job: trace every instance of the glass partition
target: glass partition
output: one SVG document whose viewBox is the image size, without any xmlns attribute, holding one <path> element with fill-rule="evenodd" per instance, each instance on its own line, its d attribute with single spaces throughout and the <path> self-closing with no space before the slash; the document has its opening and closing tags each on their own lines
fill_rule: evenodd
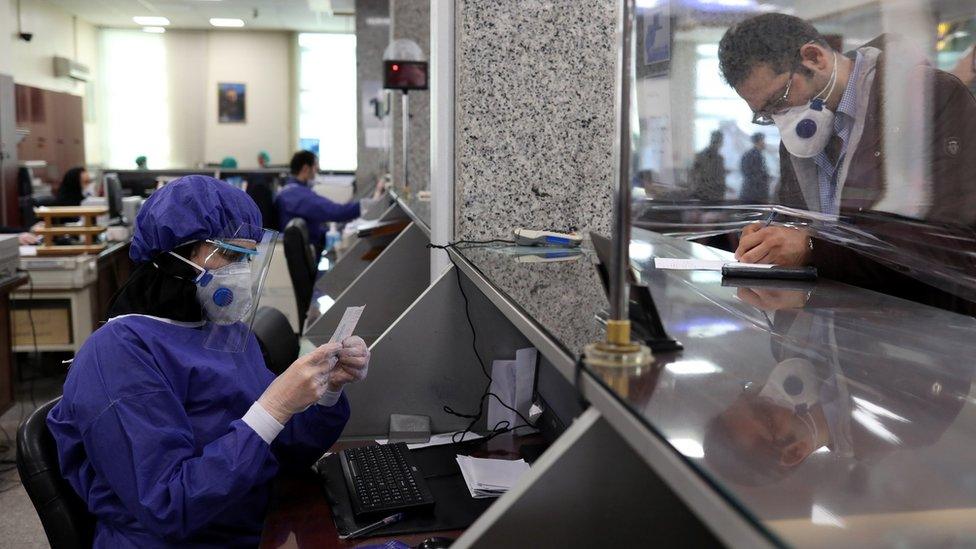
<svg viewBox="0 0 976 549">
<path fill-rule="evenodd" d="M 973 49 L 976 38 L 976 0 L 937 1 L 821 2 L 722 0 L 637 1 L 633 177 L 636 225 L 733 251 L 741 262 L 815 266 L 821 276 L 969 315 L 976 314 L 976 114 Z"/>
</svg>

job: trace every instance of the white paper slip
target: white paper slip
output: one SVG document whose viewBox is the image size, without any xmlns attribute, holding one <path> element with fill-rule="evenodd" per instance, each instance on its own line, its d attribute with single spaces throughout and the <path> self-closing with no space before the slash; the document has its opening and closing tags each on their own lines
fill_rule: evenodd
<svg viewBox="0 0 976 549">
<path fill-rule="evenodd" d="M 361 317 L 365 306 L 355 306 L 353 307 L 348 307 L 341 318 L 337 327 L 329 341 L 331 343 L 336 342 L 340 342 L 349 337 L 352 336 L 357 324 Z"/>
<path fill-rule="evenodd" d="M 531 347 L 517 350 L 515 360 L 494 360 L 492 366 L 492 379 L 490 387 L 490 392 L 497 396 L 500 401 L 492 397 L 488 401 L 487 426 L 491 429 L 498 427 L 514 428 L 525 424 L 515 411 L 510 410 L 507 406 L 515 409 L 523 416 L 528 417 L 531 408 L 537 358 L 537 352 L 535 348 Z"/>
<path fill-rule="evenodd" d="M 721 271 L 724 266 L 729 265 L 733 265 L 743 267 L 766 268 L 771 268 L 775 266 L 771 264 L 741 263 L 733 261 L 721 260 L 686 259 L 682 258 L 664 258 L 658 257 L 654 259 L 655 263 L 655 268 L 666 270 L 698 270 Z"/>
<path fill-rule="evenodd" d="M 352 335 L 361 316 L 365 306 L 356 306 L 352 307 L 348 307 L 341 318 L 337 327 L 329 341 L 329 343 L 341 342 Z M 341 387 L 337 392 L 327 388 L 317 404 L 327 407 L 331 407 L 337 403 L 342 391 Z M 330 370 L 334 366 L 338 359 L 334 357 L 330 362 Z M 329 374 L 325 374 L 322 383 L 324 384 L 328 383 Z"/>
<path fill-rule="evenodd" d="M 37 248 L 34 246 L 19 246 L 19 255 L 26 257 L 32 257 L 37 256 Z"/>
</svg>

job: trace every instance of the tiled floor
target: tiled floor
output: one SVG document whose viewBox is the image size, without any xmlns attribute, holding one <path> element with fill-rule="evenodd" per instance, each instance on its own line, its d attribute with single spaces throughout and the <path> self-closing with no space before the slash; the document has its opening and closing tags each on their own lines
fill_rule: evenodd
<svg viewBox="0 0 976 549">
<path fill-rule="evenodd" d="M 38 406 L 60 395 L 64 376 L 48 376 L 18 385 L 15 404 L 0 417 L 0 444 L 3 450 L 0 465 L 0 523 L 0 548 L 45 548 L 49 546 L 38 517 L 26 493 L 21 485 L 15 464 L 15 443 L 16 431 L 21 421 L 26 417 Z"/>
</svg>

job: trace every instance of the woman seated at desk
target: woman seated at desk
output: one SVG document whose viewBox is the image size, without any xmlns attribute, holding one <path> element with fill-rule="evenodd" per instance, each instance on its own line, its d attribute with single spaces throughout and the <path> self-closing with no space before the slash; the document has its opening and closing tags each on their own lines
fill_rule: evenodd
<svg viewBox="0 0 976 549">
<path fill-rule="evenodd" d="M 77 354 L 64 384 L 64 396 L 46 419 L 57 444 L 62 473 L 96 517 L 95 547 L 153 547 L 175 545 L 224 547 L 257 546 L 273 478 L 280 467 L 308 468 L 339 436 L 349 416 L 349 403 L 340 393 L 342 385 L 364 378 L 370 354 L 359 336 L 323 346 L 297 360 L 277 378 L 267 369 L 250 325 L 259 296 L 254 294 L 266 274 L 276 234 L 263 229 L 257 208 L 244 192 L 208 176 L 188 176 L 173 182 L 151 196 L 137 218 L 130 256 L 139 266 L 111 303 L 110 320 L 88 339 Z"/>
</svg>

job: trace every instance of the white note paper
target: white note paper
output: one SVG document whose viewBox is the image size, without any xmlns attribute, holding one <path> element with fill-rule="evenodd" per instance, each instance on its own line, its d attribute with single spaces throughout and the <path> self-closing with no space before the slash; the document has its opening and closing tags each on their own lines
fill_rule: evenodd
<svg viewBox="0 0 976 549">
<path fill-rule="evenodd" d="M 365 306 L 359 306 L 355 307 L 348 307 L 341 318 L 337 327 L 329 341 L 329 343 L 341 342 L 352 335 L 361 316 Z M 336 404 L 342 392 L 341 388 L 337 391 L 333 391 L 327 388 L 325 392 L 319 400 L 318 404 L 328 407 Z M 330 371 L 335 366 L 336 358 L 333 358 L 330 364 Z M 322 380 L 323 385 L 328 383 L 329 374 L 325 374 L 325 379 Z"/>
<path fill-rule="evenodd" d="M 655 260 L 655 268 L 666 270 L 694 270 L 721 271 L 724 266 L 731 265 L 742 267 L 771 268 L 775 265 L 769 264 L 743 263 L 727 260 L 712 260 L 656 257 Z"/>
</svg>

